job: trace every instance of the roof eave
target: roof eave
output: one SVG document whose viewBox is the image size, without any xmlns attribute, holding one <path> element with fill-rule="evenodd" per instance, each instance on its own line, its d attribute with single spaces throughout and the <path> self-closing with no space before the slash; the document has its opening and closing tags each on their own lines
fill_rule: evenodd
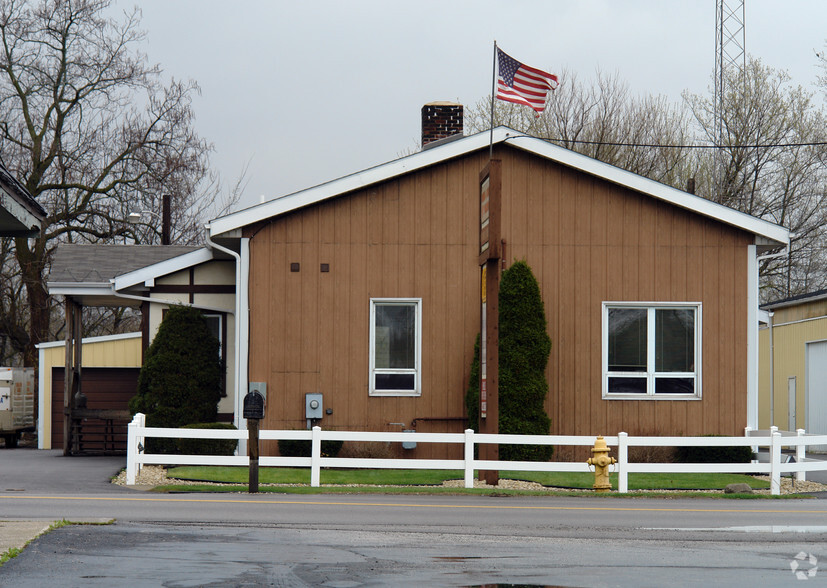
<svg viewBox="0 0 827 588">
<path fill-rule="evenodd" d="M 604 180 L 653 197 L 743 230 L 756 236 L 755 244 L 763 250 L 789 244 L 790 232 L 785 228 L 647 178 L 575 152 L 535 137 L 531 137 L 505 127 L 497 127 L 492 133 L 482 132 L 384 164 L 236 212 L 209 222 L 211 238 L 224 236 L 245 226 L 317 203 L 331 197 L 338 196 L 408 173 L 470 153 L 488 146 L 489 142 L 500 143 L 507 141 L 512 146 L 600 178 Z"/>
<path fill-rule="evenodd" d="M 148 281 L 213 260 L 215 255 L 211 249 L 205 247 L 195 251 L 171 258 L 137 270 L 114 277 L 114 290 L 119 292 L 131 287 L 144 284 Z"/>
<path fill-rule="evenodd" d="M 297 192 L 212 220 L 209 223 L 211 239 L 267 218 L 271 218 L 287 212 L 308 206 L 329 198 L 364 188 L 401 175 L 413 172 L 431 165 L 452 159 L 480 149 L 488 145 L 491 138 L 488 132 L 473 135 L 432 148 Z M 516 131 L 502 127 L 494 129 L 493 138 L 494 143 L 499 143 L 506 139 L 517 135 Z"/>
</svg>

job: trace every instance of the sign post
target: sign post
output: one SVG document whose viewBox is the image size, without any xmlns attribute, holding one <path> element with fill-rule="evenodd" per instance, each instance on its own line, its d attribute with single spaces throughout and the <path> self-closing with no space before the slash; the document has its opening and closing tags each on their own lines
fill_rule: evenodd
<svg viewBox="0 0 827 588">
<path fill-rule="evenodd" d="M 480 433 L 497 435 L 499 417 L 498 400 L 498 298 L 500 275 L 501 241 L 501 160 L 491 159 L 480 174 L 480 218 L 479 261 L 481 272 L 480 286 L 481 298 L 480 381 L 479 415 Z M 498 459 L 498 444 L 480 444 L 480 459 L 493 461 Z M 482 470 L 479 476 L 489 484 L 497 485 L 500 473 L 495 470 Z"/>
</svg>

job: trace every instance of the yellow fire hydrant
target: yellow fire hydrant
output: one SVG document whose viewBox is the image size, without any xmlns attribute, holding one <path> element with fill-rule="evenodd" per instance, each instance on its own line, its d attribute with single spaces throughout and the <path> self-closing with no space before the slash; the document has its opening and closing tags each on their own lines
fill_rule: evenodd
<svg viewBox="0 0 827 588">
<path fill-rule="evenodd" d="M 593 456 L 587 460 L 588 465 L 594 466 L 595 480 L 593 487 L 596 492 L 607 492 L 611 490 L 611 484 L 609 478 L 609 466 L 616 463 L 616 459 L 609 456 L 609 448 L 604 440 L 603 436 L 597 436 L 594 447 L 592 449 Z"/>
</svg>

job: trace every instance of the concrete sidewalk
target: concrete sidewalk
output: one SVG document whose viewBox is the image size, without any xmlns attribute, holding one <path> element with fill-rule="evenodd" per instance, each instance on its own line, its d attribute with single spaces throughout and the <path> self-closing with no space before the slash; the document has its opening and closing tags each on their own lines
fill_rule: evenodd
<svg viewBox="0 0 827 588">
<path fill-rule="evenodd" d="M 50 520 L 24 521 L 6 521 L 0 520 L 0 555 L 13 548 L 21 549 L 30 541 L 47 530 L 56 521 Z"/>
</svg>

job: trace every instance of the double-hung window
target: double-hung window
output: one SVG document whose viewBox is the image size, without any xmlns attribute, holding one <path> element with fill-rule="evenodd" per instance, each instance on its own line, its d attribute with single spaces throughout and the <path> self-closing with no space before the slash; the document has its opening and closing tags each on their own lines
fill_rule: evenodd
<svg viewBox="0 0 827 588">
<path fill-rule="evenodd" d="M 602 317 L 603 347 L 603 398 L 626 398 L 695 399 L 701 397 L 700 347 L 701 335 L 701 303 L 631 303 L 619 302 L 615 303 L 603 303 Z"/>
<path fill-rule="evenodd" d="M 418 396 L 421 392 L 421 299 L 370 299 L 370 395 L 384 396 Z"/>
</svg>

